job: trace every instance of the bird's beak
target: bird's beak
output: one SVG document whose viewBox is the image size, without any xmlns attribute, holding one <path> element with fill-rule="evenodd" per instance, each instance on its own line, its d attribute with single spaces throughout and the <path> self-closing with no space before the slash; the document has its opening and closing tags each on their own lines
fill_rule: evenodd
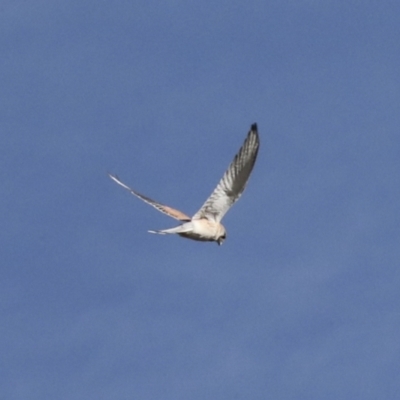
<svg viewBox="0 0 400 400">
<path fill-rule="evenodd" d="M 220 247 L 223 243 L 223 239 L 218 239 L 217 244 L 218 242 L 218 244 Z"/>
</svg>

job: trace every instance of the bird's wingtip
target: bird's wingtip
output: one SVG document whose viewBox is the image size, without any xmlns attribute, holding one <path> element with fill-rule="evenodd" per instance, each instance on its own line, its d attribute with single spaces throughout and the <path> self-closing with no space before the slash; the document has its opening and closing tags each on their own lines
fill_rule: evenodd
<svg viewBox="0 0 400 400">
<path fill-rule="evenodd" d="M 116 181 L 120 181 L 118 176 L 115 174 L 114 174 L 107 172 L 108 176 L 113 180 Z"/>
<path fill-rule="evenodd" d="M 254 131 L 258 132 L 256 131 L 258 131 L 257 123 L 253 123 L 251 126 L 251 130 Z"/>
</svg>

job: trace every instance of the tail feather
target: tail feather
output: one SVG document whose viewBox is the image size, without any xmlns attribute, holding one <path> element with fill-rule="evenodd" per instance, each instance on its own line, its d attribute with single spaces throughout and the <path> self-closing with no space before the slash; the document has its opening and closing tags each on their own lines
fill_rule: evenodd
<svg viewBox="0 0 400 400">
<path fill-rule="evenodd" d="M 166 233 L 161 230 L 148 230 L 149 233 L 158 234 L 165 235 Z"/>
<path fill-rule="evenodd" d="M 173 228 L 162 230 L 151 230 L 147 231 L 150 233 L 157 234 L 163 234 L 161 235 L 168 234 L 177 234 L 182 233 L 189 232 L 193 230 L 192 224 L 193 223 L 189 222 Z"/>
</svg>

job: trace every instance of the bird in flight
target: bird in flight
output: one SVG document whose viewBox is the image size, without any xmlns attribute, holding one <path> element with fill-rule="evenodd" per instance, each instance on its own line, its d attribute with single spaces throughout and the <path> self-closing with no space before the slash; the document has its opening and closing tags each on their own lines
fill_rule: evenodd
<svg viewBox="0 0 400 400">
<path fill-rule="evenodd" d="M 150 233 L 163 234 L 177 234 L 182 237 L 199 241 L 214 241 L 221 245 L 227 236 L 225 227 L 220 223 L 223 217 L 229 209 L 239 198 L 244 190 L 255 163 L 257 157 L 259 146 L 259 137 L 256 123 L 253 123 L 242 146 L 215 189 L 199 210 L 191 217 L 178 210 L 155 201 L 143 195 L 132 189 L 119 180 L 117 176 L 109 174 L 110 178 L 118 184 L 129 191 L 134 195 L 159 211 L 181 222 L 179 226 L 172 228 L 163 230 L 149 231 Z"/>
</svg>

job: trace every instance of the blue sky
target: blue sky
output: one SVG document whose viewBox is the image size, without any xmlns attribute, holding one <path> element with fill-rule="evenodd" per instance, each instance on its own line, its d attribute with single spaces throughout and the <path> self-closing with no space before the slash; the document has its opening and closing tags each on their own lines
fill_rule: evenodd
<svg viewBox="0 0 400 400">
<path fill-rule="evenodd" d="M 0 391 L 4 399 L 378 399 L 398 399 L 400 391 L 400 275 L 399 268 L 400 134 L 400 3 L 393 1 L 195 1 L 3 1 L 0 16 L 0 100 L 1 252 L 0 273 Z M 223 219 L 229 235 L 223 246 L 149 234 L 146 230 L 172 227 L 176 223 L 130 195 L 107 178 L 107 172 L 115 173 L 138 191 L 192 215 L 209 195 L 238 150 L 252 122 L 258 122 L 261 142 L 259 157 L 245 194 Z"/>
</svg>

